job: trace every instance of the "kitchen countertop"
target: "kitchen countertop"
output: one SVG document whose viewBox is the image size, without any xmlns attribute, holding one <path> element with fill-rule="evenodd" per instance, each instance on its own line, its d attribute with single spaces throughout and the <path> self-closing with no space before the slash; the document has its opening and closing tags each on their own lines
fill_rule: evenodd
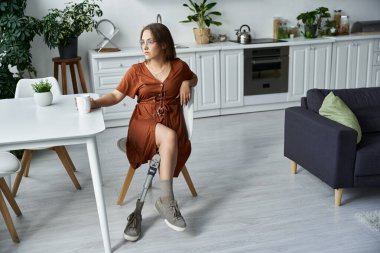
<svg viewBox="0 0 380 253">
<path fill-rule="evenodd" d="M 353 34 L 341 36 L 334 36 L 311 39 L 300 37 L 292 39 L 287 39 L 286 42 L 271 43 L 253 44 L 240 44 L 233 42 L 228 41 L 224 42 L 218 42 L 200 45 L 193 43 L 177 43 L 182 46 L 186 46 L 188 48 L 177 48 L 177 54 L 186 53 L 203 52 L 207 51 L 222 50 L 231 50 L 251 48 L 260 48 L 269 47 L 286 46 L 305 45 L 327 43 L 331 43 L 341 41 L 359 40 L 370 39 L 380 39 L 380 33 L 361 33 L 359 34 Z M 92 58 L 105 58 L 114 57 L 137 56 L 142 56 L 141 48 L 137 47 L 125 47 L 121 51 L 115 52 L 99 53 L 94 50 L 89 50 L 89 54 L 90 54 Z"/>
</svg>

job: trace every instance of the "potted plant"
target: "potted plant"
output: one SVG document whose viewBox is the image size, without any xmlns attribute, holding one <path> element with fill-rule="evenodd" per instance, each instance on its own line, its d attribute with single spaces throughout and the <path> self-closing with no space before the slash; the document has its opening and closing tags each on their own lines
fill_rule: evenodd
<svg viewBox="0 0 380 253">
<path fill-rule="evenodd" d="M 13 98 L 18 80 L 24 77 L 34 78 L 36 74 L 36 71 L 32 63 L 32 56 L 30 52 L 31 44 L 36 34 L 40 34 L 39 20 L 35 18 L 25 15 L 25 9 L 27 5 L 27 0 L 16 0 L 12 1 L 1 1 L 0 6 L 0 99 Z"/>
<path fill-rule="evenodd" d="M 195 39 L 197 44 L 205 44 L 209 43 L 210 34 L 210 30 L 208 27 L 212 24 L 218 26 L 222 25 L 222 23 L 212 19 L 212 16 L 221 16 L 221 13 L 217 11 L 210 11 L 217 3 L 215 2 L 209 3 L 205 0 L 200 4 L 195 3 L 191 0 L 189 0 L 190 5 L 184 3 L 183 5 L 191 10 L 195 14 L 187 16 L 187 20 L 179 21 L 182 23 L 188 23 L 193 22 L 197 23 L 198 28 L 193 28 L 194 36 L 195 34 Z"/>
<path fill-rule="evenodd" d="M 78 37 L 84 32 L 92 31 L 93 27 L 96 27 L 97 22 L 94 19 L 95 16 L 101 17 L 103 13 L 98 4 L 94 2 L 98 0 L 85 0 L 79 3 L 68 3 L 63 10 L 55 9 L 50 9 L 48 14 L 42 18 L 42 31 L 45 42 L 50 49 L 53 48 L 58 47 L 61 58 L 72 58 L 77 57 L 77 49 Z"/>
<path fill-rule="evenodd" d="M 297 20 L 301 20 L 303 24 L 304 28 L 304 32 L 303 33 L 306 38 L 313 38 L 317 37 L 317 31 L 322 28 L 321 27 L 322 23 L 322 19 L 325 18 L 331 17 L 331 14 L 327 11 L 329 11 L 327 7 L 320 7 L 312 11 L 302 13 L 297 16 Z M 302 27 L 300 23 L 298 23 L 298 27 Z"/>
<path fill-rule="evenodd" d="M 32 87 L 35 93 L 34 94 L 34 99 L 36 103 L 40 106 L 47 106 L 51 104 L 53 99 L 53 96 L 51 92 L 51 88 L 52 86 L 48 80 L 44 80 L 44 79 L 40 81 L 33 84 L 32 83 Z"/>
</svg>

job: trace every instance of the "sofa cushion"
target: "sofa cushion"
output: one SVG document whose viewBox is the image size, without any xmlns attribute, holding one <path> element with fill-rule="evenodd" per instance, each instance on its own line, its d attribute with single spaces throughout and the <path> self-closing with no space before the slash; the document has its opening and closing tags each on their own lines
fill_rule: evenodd
<svg viewBox="0 0 380 253">
<path fill-rule="evenodd" d="M 380 131 L 380 87 L 372 87 L 370 88 L 340 89 L 335 90 L 319 89 L 312 89 L 308 90 L 307 95 L 307 107 L 311 110 L 318 113 L 319 108 L 322 104 L 324 97 L 328 95 L 330 91 L 333 91 L 336 96 L 340 97 L 353 112 L 356 116 L 362 129 L 362 132 L 367 133 Z"/>
<path fill-rule="evenodd" d="M 317 89 L 311 89 L 307 91 L 307 108 L 317 113 L 319 113 L 319 110 L 322 104 L 325 97 L 325 94 L 322 93 L 321 90 Z"/>
<path fill-rule="evenodd" d="M 357 117 L 360 125 L 362 129 L 362 132 L 368 133 L 373 132 L 380 132 L 380 106 L 378 107 L 372 107 L 357 109 L 353 111 Z"/>
<path fill-rule="evenodd" d="M 355 176 L 376 175 L 380 175 L 380 133 L 366 133 L 368 134 L 363 134 L 361 143 L 357 147 L 357 151 L 355 165 Z"/>
<path fill-rule="evenodd" d="M 362 134 L 360 126 L 358 121 L 355 115 L 345 103 L 337 96 L 331 91 L 325 98 L 319 110 L 319 114 L 329 119 L 356 130 L 357 134 L 357 143 L 359 143 L 361 139 Z"/>
</svg>

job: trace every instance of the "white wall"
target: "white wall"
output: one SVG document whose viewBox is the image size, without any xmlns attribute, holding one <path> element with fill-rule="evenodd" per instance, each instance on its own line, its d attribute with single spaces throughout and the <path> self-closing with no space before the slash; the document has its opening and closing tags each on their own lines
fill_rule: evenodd
<svg viewBox="0 0 380 253">
<path fill-rule="evenodd" d="M 344 14 L 349 15 L 351 24 L 359 20 L 380 20 L 380 0 L 260 0 L 213 0 L 218 3 L 214 9 L 222 12 L 222 16 L 216 19 L 224 24 L 220 27 L 211 26 L 212 33 L 226 33 L 230 38 L 235 39 L 235 30 L 243 24 L 248 24 L 251 28 L 253 37 L 272 37 L 272 20 L 275 15 L 289 20 L 289 25 L 296 25 L 296 17 L 300 12 L 309 11 L 321 6 L 328 7 L 333 15 L 333 9 L 342 9 Z M 194 41 L 192 30 L 193 24 L 178 23 L 191 13 L 182 4 L 188 0 L 103 0 L 100 4 L 104 14 L 102 18 L 111 19 L 121 30 L 114 41 L 120 47 L 128 47 L 137 46 L 140 32 L 143 26 L 149 23 L 156 22 L 156 15 L 160 13 L 164 24 L 170 29 L 176 43 L 190 43 Z M 58 56 L 58 49 L 50 50 L 44 43 L 41 37 L 36 37 L 33 42 L 32 51 L 34 65 L 37 69 L 39 77 L 53 76 L 53 65 L 51 58 Z M 89 82 L 87 51 L 96 47 L 101 38 L 95 32 L 85 33 L 79 37 L 79 54 L 82 58 L 82 63 L 85 71 L 87 83 Z M 63 8 L 66 1 L 38 0 L 29 0 L 26 11 L 27 15 L 40 18 L 47 14 L 49 8 Z M 81 2 L 78 0 L 70 0 L 74 2 Z"/>
</svg>

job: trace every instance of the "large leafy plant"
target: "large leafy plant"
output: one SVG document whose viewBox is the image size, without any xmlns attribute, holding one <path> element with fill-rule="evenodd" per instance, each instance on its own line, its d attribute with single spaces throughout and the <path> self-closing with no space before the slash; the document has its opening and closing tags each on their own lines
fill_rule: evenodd
<svg viewBox="0 0 380 253">
<path fill-rule="evenodd" d="M 27 0 L 0 0 L 0 99 L 9 98 L 13 98 L 17 81 L 24 76 L 32 77 L 36 75 L 36 71 L 32 64 L 32 56 L 30 52 L 31 43 L 35 35 L 40 33 L 40 24 L 38 19 L 24 15 L 24 11 L 26 7 Z"/>
<path fill-rule="evenodd" d="M 217 4 L 216 2 L 208 3 L 207 4 L 207 0 L 203 0 L 203 2 L 199 4 L 198 5 L 195 1 L 189 0 L 190 5 L 189 5 L 185 3 L 182 5 L 190 9 L 194 14 L 192 15 L 187 16 L 187 20 L 179 21 L 182 23 L 188 23 L 193 22 L 197 23 L 198 28 L 204 28 L 208 27 L 212 24 L 218 26 L 222 25 L 222 23 L 217 21 L 213 20 L 212 16 L 221 16 L 221 13 L 218 11 L 209 11 Z"/>
<path fill-rule="evenodd" d="M 57 8 L 50 9 L 48 14 L 42 18 L 42 28 L 44 40 L 49 48 L 53 48 L 70 44 L 71 40 L 79 36 L 84 32 L 89 32 L 95 27 L 98 22 L 94 20 L 94 16 L 101 17 L 103 13 L 96 1 L 102 1 L 100 0 L 85 0 L 79 3 L 68 3 L 63 10 L 55 9 Z"/>
<path fill-rule="evenodd" d="M 327 7 L 320 7 L 312 11 L 301 13 L 297 16 L 297 20 L 302 21 L 304 27 L 308 26 L 309 27 L 316 26 L 317 31 L 322 29 L 322 22 L 324 18 L 328 18 L 331 17 L 331 13 L 330 15 L 329 10 Z M 300 28 L 302 24 L 298 23 L 298 25 Z M 309 35 L 313 37 L 316 35 Z M 307 37 L 310 37 L 308 36 L 304 35 Z"/>
</svg>

